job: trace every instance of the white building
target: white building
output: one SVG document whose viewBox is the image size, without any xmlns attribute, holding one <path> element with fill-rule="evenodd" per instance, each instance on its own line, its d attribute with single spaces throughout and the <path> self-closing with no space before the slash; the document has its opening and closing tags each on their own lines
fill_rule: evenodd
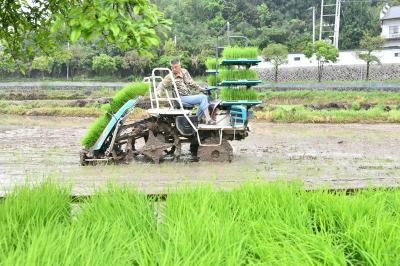
<svg viewBox="0 0 400 266">
<path fill-rule="evenodd" d="M 382 9 L 381 16 L 380 15 L 381 20 L 381 24 L 382 30 L 381 36 L 385 39 L 385 43 L 384 47 L 400 47 L 400 6 L 395 6 L 391 7 L 387 5 Z"/>
<path fill-rule="evenodd" d="M 305 67 L 316 66 L 319 64 L 315 58 L 308 59 L 304 54 L 300 53 L 290 53 L 288 57 L 288 63 L 280 67 L 284 68 L 289 67 Z M 372 52 L 380 59 L 382 64 L 400 64 L 400 47 L 398 48 L 388 48 Z M 337 62 L 333 65 L 365 65 L 365 61 L 360 60 L 357 55 L 361 51 L 340 51 Z M 263 62 L 258 65 L 259 68 L 272 67 L 271 63 L 267 62 Z"/>
</svg>

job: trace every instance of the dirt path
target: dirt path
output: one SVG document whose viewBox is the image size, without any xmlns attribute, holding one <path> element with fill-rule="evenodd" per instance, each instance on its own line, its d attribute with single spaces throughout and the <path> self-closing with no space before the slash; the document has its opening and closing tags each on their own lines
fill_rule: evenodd
<svg viewBox="0 0 400 266">
<path fill-rule="evenodd" d="M 52 176 L 59 181 L 72 183 L 74 194 L 85 194 L 110 180 L 120 183 L 130 183 L 136 185 L 139 189 L 148 193 L 164 193 L 178 185 L 200 184 L 209 183 L 228 188 L 250 180 L 302 179 L 308 187 L 321 186 L 341 188 L 348 187 L 354 188 L 368 186 L 369 184 L 391 186 L 397 185 L 400 181 L 400 125 L 390 124 L 367 125 L 353 124 L 342 125 L 286 124 L 253 123 L 252 136 L 241 142 L 233 142 L 235 158 L 233 163 L 167 163 L 156 165 L 135 162 L 128 165 L 110 165 L 81 167 L 78 162 L 79 141 L 91 119 L 73 118 L 55 118 L 0 116 L 0 195 L 6 193 L 14 186 L 27 181 L 31 182 Z"/>
</svg>

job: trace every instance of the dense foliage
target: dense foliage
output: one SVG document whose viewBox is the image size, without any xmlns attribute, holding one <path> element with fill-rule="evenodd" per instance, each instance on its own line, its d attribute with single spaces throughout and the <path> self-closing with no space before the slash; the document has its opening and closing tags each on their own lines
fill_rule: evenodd
<svg viewBox="0 0 400 266">
<path fill-rule="evenodd" d="M 168 25 L 168 21 L 163 19 L 163 15 L 150 0 L 90 0 L 72 1 L 68 0 L 48 1 L 42 0 L 28 1 L 22 0 L 14 1 L 6 0 L 0 2 L 0 38 L 3 48 L 15 58 L 34 56 L 37 52 L 52 53 L 58 50 L 60 42 L 65 42 L 69 40 L 74 43 L 81 37 L 88 40 L 100 37 L 99 43 L 113 43 L 122 49 L 133 48 L 144 50 L 159 43 L 158 35 L 163 27 Z"/>
<path fill-rule="evenodd" d="M 294 0 L 281 1 L 273 0 L 257 0 L 253 1 L 231 0 L 221 0 L 217 1 L 207 0 L 156 0 L 157 4 L 167 17 L 172 19 L 173 23 L 171 36 L 177 36 L 177 43 L 184 50 L 188 51 L 192 54 L 200 54 L 203 50 L 214 51 L 214 41 L 209 38 L 216 35 L 228 20 L 231 24 L 234 35 L 246 35 L 250 41 L 250 45 L 258 46 L 261 50 L 271 43 L 281 43 L 287 45 L 290 51 L 301 51 L 305 45 L 312 37 L 312 11 L 307 9 L 315 5 L 317 12 L 317 37 L 318 33 L 320 0 L 306 0 L 302 1 Z M 383 1 L 343 1 L 341 21 L 341 27 L 340 49 L 353 49 L 358 47 L 364 31 L 369 30 L 373 36 L 380 33 L 379 13 L 384 5 Z M 400 4 L 399 0 L 391 0 L 390 4 Z M 334 0 L 326 0 L 325 4 L 333 4 Z"/>
<path fill-rule="evenodd" d="M 93 67 L 93 59 L 102 54 L 109 55 L 116 65 L 112 72 L 114 78 L 122 78 L 131 79 L 135 76 L 147 75 L 154 66 L 167 66 L 171 57 L 181 57 L 184 66 L 194 75 L 204 74 L 205 67 L 204 63 L 207 57 L 215 55 L 215 42 L 217 34 L 229 20 L 231 27 L 231 33 L 235 35 L 246 35 L 249 39 L 249 45 L 257 47 L 261 51 L 271 43 L 279 43 L 287 46 L 289 52 L 303 51 L 306 45 L 312 39 L 312 15 L 309 8 L 315 5 L 317 12 L 317 37 L 318 33 L 320 0 L 290 0 L 286 1 L 266 0 L 245 1 L 237 0 L 230 1 L 224 0 L 215 1 L 207 0 L 155 0 L 156 7 L 146 0 L 134 1 L 130 0 L 106 1 L 58 1 L 58 5 L 50 1 L 35 1 L 36 5 L 32 6 L 23 1 L 7 1 L 0 3 L 0 38 L 3 49 L 0 49 L 0 77 L 20 76 L 22 68 L 24 76 L 31 77 L 47 75 L 56 78 L 66 77 L 67 70 L 71 79 L 77 76 L 87 77 L 103 75 L 102 68 Z M 380 33 L 379 15 L 384 2 L 372 1 L 343 1 L 341 19 L 339 49 L 358 49 L 365 30 L 373 37 Z M 47 55 L 49 64 L 43 68 L 32 67 L 33 59 Z M 400 4 L 400 0 L 390 0 L 390 5 Z M 171 31 L 166 31 L 167 21 L 171 22 Z M 12 61 L 10 53 L 18 59 Z M 72 44 L 68 48 L 68 40 Z M 226 45 L 225 39 L 221 45 Z"/>
</svg>

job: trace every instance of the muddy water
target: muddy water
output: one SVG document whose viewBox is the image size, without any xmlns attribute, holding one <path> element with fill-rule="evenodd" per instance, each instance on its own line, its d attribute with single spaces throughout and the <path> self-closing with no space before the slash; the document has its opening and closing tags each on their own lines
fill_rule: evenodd
<svg viewBox="0 0 400 266">
<path fill-rule="evenodd" d="M 176 187 L 194 184 L 211 184 L 229 188 L 250 180 L 300 179 L 304 181 L 306 186 L 345 187 L 355 188 L 371 185 L 395 186 L 400 182 L 400 125 L 390 124 L 364 125 L 359 124 L 341 125 L 301 124 L 276 124 L 256 122 L 252 124 L 252 132 L 250 137 L 243 141 L 233 143 L 235 157 L 233 163 L 166 163 L 157 165 L 135 162 L 128 165 L 103 165 L 83 167 L 79 165 L 79 140 L 92 120 L 79 118 L 20 117 L 15 116 L 0 116 L 0 194 L 4 194 L 14 186 L 26 182 L 34 182 L 50 177 L 62 182 L 71 183 L 75 194 L 86 194 L 109 181 L 133 184 L 143 191 L 149 193 L 163 193 Z"/>
</svg>

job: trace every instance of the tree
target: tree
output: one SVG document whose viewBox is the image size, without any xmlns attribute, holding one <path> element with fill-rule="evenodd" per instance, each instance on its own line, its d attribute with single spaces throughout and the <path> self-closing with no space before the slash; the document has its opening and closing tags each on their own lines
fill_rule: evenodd
<svg viewBox="0 0 400 266">
<path fill-rule="evenodd" d="M 169 39 L 165 42 L 164 47 L 164 55 L 169 56 L 173 56 L 171 57 L 178 56 L 179 52 L 173 40 L 171 39 Z"/>
<path fill-rule="evenodd" d="M 120 75 L 118 76 L 121 76 L 120 70 L 122 69 L 123 59 L 123 57 L 118 55 L 113 57 L 112 57 L 114 61 L 116 70 L 118 71 L 116 72 Z"/>
<path fill-rule="evenodd" d="M 105 54 L 101 54 L 98 56 L 93 57 L 93 60 L 92 69 L 102 75 L 104 75 L 108 73 L 113 73 L 117 70 L 116 65 L 114 58 Z"/>
<path fill-rule="evenodd" d="M 74 77 L 79 71 L 80 70 L 84 69 L 84 65 L 86 58 L 88 54 L 84 47 L 83 46 L 77 43 L 70 47 L 72 56 L 70 60 L 69 59 L 70 74 L 72 81 Z"/>
<path fill-rule="evenodd" d="M 326 63 L 332 62 L 332 63 L 336 62 L 339 55 L 338 49 L 334 46 L 331 44 L 321 40 L 322 41 L 317 41 L 313 44 L 314 43 L 308 43 L 305 48 L 304 53 L 304 55 L 308 58 L 315 56 L 315 57 L 318 62 L 318 81 L 321 82 L 323 73 L 324 65 Z"/>
<path fill-rule="evenodd" d="M 122 60 L 122 66 L 125 70 L 129 70 L 130 74 L 138 75 L 143 74 L 144 74 L 146 69 L 148 69 L 151 61 L 151 57 L 147 55 L 140 55 L 136 50 L 132 50 L 127 52 L 126 52 Z"/>
<path fill-rule="evenodd" d="M 269 24 L 271 21 L 271 13 L 268 7 L 265 3 L 262 3 L 262 4 L 256 7 L 257 13 L 257 18 L 258 26 L 262 27 L 263 26 L 269 25 Z"/>
<path fill-rule="evenodd" d="M 360 43 L 361 48 L 366 50 L 366 52 L 362 52 L 358 53 L 358 57 L 362 60 L 366 62 L 367 66 L 366 71 L 366 80 L 369 80 L 370 67 L 370 63 L 371 64 L 375 62 L 379 64 L 380 64 L 380 60 L 377 56 L 373 54 L 373 51 L 382 48 L 384 44 L 384 39 L 380 36 L 371 36 L 369 32 L 365 32 L 362 39 Z"/>
<path fill-rule="evenodd" d="M 38 56 L 40 57 L 35 57 L 33 61 L 32 62 L 32 69 L 37 70 L 42 72 L 42 79 L 44 79 L 45 72 L 46 73 L 50 73 L 51 69 L 52 69 L 53 59 L 47 56 Z"/>
<path fill-rule="evenodd" d="M 262 52 L 263 57 L 268 61 L 269 61 L 274 65 L 275 73 L 274 79 L 276 83 L 278 80 L 278 70 L 280 65 L 287 63 L 288 53 L 288 47 L 282 44 L 269 44 Z"/>
<path fill-rule="evenodd" d="M 32 56 L 39 51 L 48 54 L 58 50 L 60 43 L 66 43 L 69 39 L 73 44 L 81 37 L 88 40 L 100 37 L 101 42 L 113 43 L 122 49 L 135 48 L 141 51 L 146 51 L 150 46 L 159 44 L 158 33 L 168 30 L 169 21 L 165 20 L 162 14 L 150 0 L 62 0 L 55 1 L 41 0 L 30 1 L 22 0 L 6 0 L 0 2 L 0 39 L 6 53 L 12 54 L 14 58 Z"/>
<path fill-rule="evenodd" d="M 72 55 L 71 50 L 64 48 L 59 51 L 55 53 L 54 52 L 53 58 L 52 73 L 53 75 L 55 71 L 59 77 L 61 73 L 62 72 L 63 66 L 65 66 L 67 74 L 67 78 L 68 78 L 69 72 L 69 64 L 72 57 Z"/>
<path fill-rule="evenodd" d="M 10 74 L 16 71 L 17 69 L 17 65 L 14 61 L 9 54 L 4 54 L 4 53 L 0 51 L 0 77 L 3 77 L 4 74 Z"/>
<path fill-rule="evenodd" d="M 360 46 L 360 42 L 363 36 L 364 31 L 368 30 L 370 32 L 374 35 L 380 34 L 381 30 L 381 25 L 379 15 L 383 5 L 374 6 L 373 4 L 362 1 L 356 1 L 352 3 L 347 5 L 343 5 L 341 20 L 340 33 L 340 45 L 341 49 L 356 49 Z"/>
</svg>

